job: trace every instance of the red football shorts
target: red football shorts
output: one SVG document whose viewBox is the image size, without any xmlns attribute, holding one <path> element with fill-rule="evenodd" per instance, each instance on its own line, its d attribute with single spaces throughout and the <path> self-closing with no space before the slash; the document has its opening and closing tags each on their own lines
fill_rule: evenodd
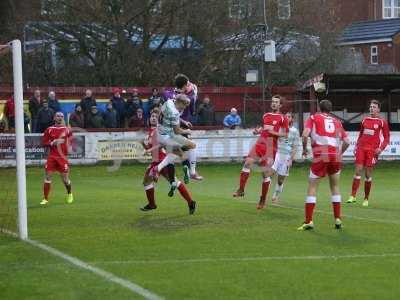
<svg viewBox="0 0 400 300">
<path fill-rule="evenodd" d="M 248 155 L 249 158 L 255 159 L 260 161 L 260 165 L 263 166 L 272 165 L 275 157 L 276 151 L 275 147 L 269 147 L 264 143 L 256 143 L 251 149 Z M 271 148 L 273 148 L 272 150 L 271 152 Z"/>
<path fill-rule="evenodd" d="M 64 159 L 66 158 L 59 157 L 49 156 L 45 165 L 45 170 L 48 172 L 54 172 L 56 171 L 60 173 L 66 173 L 69 171 L 69 167 L 68 160 Z"/>
<path fill-rule="evenodd" d="M 157 162 L 152 162 L 147 168 L 144 175 L 146 176 L 144 177 L 148 177 L 150 172 L 152 168 L 159 165 L 161 161 Z M 160 174 L 166 178 L 168 178 L 168 174 L 167 169 L 166 167 L 161 170 Z"/>
<path fill-rule="evenodd" d="M 377 162 L 377 157 L 374 150 L 360 148 L 356 148 L 355 155 L 356 159 L 355 160 L 355 164 L 361 165 L 365 167 L 373 167 Z"/>
<path fill-rule="evenodd" d="M 336 160 L 329 161 L 325 161 L 321 159 L 314 159 L 313 163 L 311 164 L 310 171 L 310 178 L 319 178 L 324 177 L 327 175 L 333 175 L 339 173 L 341 169 L 341 162 L 336 161 Z"/>
</svg>

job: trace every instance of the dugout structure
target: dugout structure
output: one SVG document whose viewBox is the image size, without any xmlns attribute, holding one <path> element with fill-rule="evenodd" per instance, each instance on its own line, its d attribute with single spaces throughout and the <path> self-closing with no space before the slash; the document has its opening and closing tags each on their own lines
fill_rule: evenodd
<svg viewBox="0 0 400 300">
<path fill-rule="evenodd" d="M 299 91 L 299 97 L 303 97 L 320 100 L 326 98 L 332 101 L 334 111 L 339 111 L 344 112 L 340 115 L 336 115 L 343 123 L 346 130 L 358 130 L 363 113 L 368 113 L 369 100 L 376 99 L 381 102 L 381 111 L 388 122 L 392 131 L 400 131 L 400 74 L 319 74 L 304 83 Z M 315 90 L 315 84 L 320 82 L 324 83 L 326 88 L 324 92 L 318 94 Z M 312 105 L 311 112 L 315 112 L 317 107 Z"/>
</svg>

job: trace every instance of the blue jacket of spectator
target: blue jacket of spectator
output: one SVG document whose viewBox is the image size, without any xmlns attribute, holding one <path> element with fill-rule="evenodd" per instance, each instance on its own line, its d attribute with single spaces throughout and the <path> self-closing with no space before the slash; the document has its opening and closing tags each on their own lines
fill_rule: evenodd
<svg viewBox="0 0 400 300">
<path fill-rule="evenodd" d="M 241 119 L 239 115 L 235 115 L 229 114 L 226 116 L 225 117 L 223 123 L 225 127 L 240 126 L 241 124 Z"/>
</svg>

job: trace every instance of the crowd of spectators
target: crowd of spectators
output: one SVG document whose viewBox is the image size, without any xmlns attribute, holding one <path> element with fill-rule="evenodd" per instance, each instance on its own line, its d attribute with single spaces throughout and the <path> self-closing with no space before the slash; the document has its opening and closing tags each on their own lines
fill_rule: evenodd
<svg viewBox="0 0 400 300">
<path fill-rule="evenodd" d="M 157 88 L 153 88 L 151 96 L 144 102 L 136 88 L 129 95 L 126 91 L 119 88 L 112 88 L 112 95 L 106 105 L 97 102 L 91 90 L 86 90 L 85 94 L 79 103 L 75 104 L 74 110 L 67 113 L 65 111 L 67 125 L 71 127 L 87 129 L 116 128 L 136 128 L 147 127 L 149 116 L 154 109 L 160 109 L 164 101 L 162 96 Z M 39 133 L 43 133 L 48 127 L 52 125 L 55 113 L 62 110 L 60 103 L 54 90 L 49 92 L 47 98 L 42 98 L 41 90 L 35 90 L 32 97 L 30 98 L 28 107 L 29 113 L 25 112 L 24 117 L 25 132 Z M 211 126 L 216 125 L 214 107 L 209 96 L 200 99 L 200 97 L 195 104 L 195 108 L 191 113 L 191 123 L 195 125 L 204 126 Z M 14 97 L 10 97 L 7 101 L 4 107 L 4 115 L 7 120 L 0 120 L 0 131 L 4 131 L 7 128 L 13 130 L 15 126 Z M 232 118 L 232 110 L 230 116 L 224 120 L 224 125 L 230 128 L 233 128 L 241 124 L 234 125 L 229 123 Z M 146 109 L 143 108 L 146 101 Z"/>
</svg>

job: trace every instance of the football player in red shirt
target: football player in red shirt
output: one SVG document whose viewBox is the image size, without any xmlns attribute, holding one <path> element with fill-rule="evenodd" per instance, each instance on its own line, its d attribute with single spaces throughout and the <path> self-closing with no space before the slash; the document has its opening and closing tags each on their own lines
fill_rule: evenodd
<svg viewBox="0 0 400 300">
<path fill-rule="evenodd" d="M 274 173 L 272 167 L 277 149 L 278 137 L 287 137 L 288 133 L 288 121 L 285 116 L 280 113 L 281 104 L 281 96 L 277 95 L 272 97 L 271 106 L 272 112 L 265 113 L 263 117 L 263 127 L 256 128 L 253 133 L 256 134 L 260 134 L 260 136 L 255 144 L 250 151 L 244 163 L 244 165 L 240 174 L 240 180 L 239 187 L 232 197 L 244 197 L 245 186 L 251 170 L 255 162 L 259 162 L 262 169 L 262 174 L 263 178 L 261 194 L 259 202 L 257 205 L 257 209 L 263 209 L 265 206 L 266 199 L 270 184 L 271 177 Z"/>
<path fill-rule="evenodd" d="M 347 203 L 351 203 L 356 202 L 356 195 L 360 185 L 361 175 L 365 168 L 364 197 L 363 206 L 367 207 L 372 183 L 372 173 L 375 165 L 381 152 L 385 149 L 389 142 L 390 138 L 390 133 L 388 123 L 379 116 L 380 110 L 380 103 L 376 100 L 371 100 L 369 110 L 370 112 L 370 116 L 363 119 L 354 153 L 355 153 L 355 174 L 353 179 L 351 195 L 347 201 Z"/>
<path fill-rule="evenodd" d="M 154 179 L 151 174 L 151 170 L 159 164 L 166 157 L 166 153 L 165 149 L 161 147 L 157 141 L 157 126 L 158 122 L 159 114 L 156 110 L 151 113 L 150 120 L 150 127 L 148 135 L 145 139 L 142 144 L 146 150 L 147 153 L 151 153 L 152 157 L 152 163 L 148 167 L 145 172 L 143 182 L 144 188 L 148 202 L 149 203 L 139 210 L 146 211 L 152 210 L 157 208 L 155 201 L 155 190 Z M 172 180 L 181 195 L 186 201 L 188 205 L 189 210 L 189 214 L 194 214 L 196 207 L 196 202 L 192 198 L 184 183 L 181 182 L 174 178 Z M 171 173 L 170 167 L 175 168 L 172 164 L 168 165 L 160 171 L 160 174 L 168 180 L 171 181 L 169 178 L 175 174 L 173 169 Z M 170 190 L 169 196 L 173 197 L 173 190 Z"/>
<path fill-rule="evenodd" d="M 313 219 L 313 212 L 316 202 L 317 189 L 321 178 L 329 175 L 329 180 L 331 192 L 331 198 L 333 209 L 336 229 L 341 229 L 342 225 L 341 218 L 341 197 L 339 187 L 339 181 L 340 175 L 342 154 L 345 152 L 349 145 L 349 140 L 347 134 L 338 120 L 329 114 L 332 109 L 332 103 L 328 100 L 322 100 L 320 103 L 320 112 L 313 115 L 306 121 L 303 133 L 303 156 L 307 157 L 308 152 L 307 148 L 308 138 L 311 134 L 311 143 L 313 154 L 313 160 L 310 170 L 308 190 L 305 206 L 305 220 L 302 226 L 299 227 L 298 230 L 308 230 L 314 228 Z"/>
<path fill-rule="evenodd" d="M 69 173 L 68 152 L 71 145 L 72 135 L 71 129 L 65 126 L 64 120 L 64 116 L 62 112 L 57 112 L 54 117 L 55 124 L 47 128 L 44 133 L 42 142 L 44 146 L 49 148 L 49 152 L 46 164 L 45 165 L 45 177 L 43 191 L 44 197 L 40 204 L 45 206 L 48 202 L 48 197 L 50 192 L 52 179 L 52 173 L 55 171 L 59 172 L 62 176 L 63 182 L 67 191 L 67 196 L 66 203 L 72 203 L 74 199 L 71 189 L 71 182 L 69 177 Z"/>
</svg>

